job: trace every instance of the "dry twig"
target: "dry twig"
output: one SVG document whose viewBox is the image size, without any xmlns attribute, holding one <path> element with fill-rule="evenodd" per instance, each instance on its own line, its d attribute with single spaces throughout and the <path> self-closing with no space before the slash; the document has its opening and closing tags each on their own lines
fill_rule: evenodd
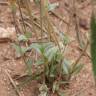
<svg viewBox="0 0 96 96">
<path fill-rule="evenodd" d="M 15 83 L 11 77 L 7 70 L 5 70 L 5 72 L 9 79 L 16 92 L 18 96 L 22 96 L 21 95 L 18 88 L 17 87 Z"/>
</svg>

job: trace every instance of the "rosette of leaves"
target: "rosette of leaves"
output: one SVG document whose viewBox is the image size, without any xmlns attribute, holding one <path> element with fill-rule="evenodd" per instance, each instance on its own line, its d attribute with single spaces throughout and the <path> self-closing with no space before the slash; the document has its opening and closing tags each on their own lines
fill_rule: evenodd
<svg viewBox="0 0 96 96">
<path fill-rule="evenodd" d="M 51 42 L 47 43 L 34 43 L 25 48 L 22 52 L 23 52 L 24 55 L 27 51 L 34 49 L 34 51 L 36 51 L 37 52 L 39 57 L 37 61 L 35 63 L 37 67 L 42 66 L 43 66 L 44 70 L 43 68 L 43 73 L 44 77 L 43 80 L 45 77 L 45 82 L 48 86 L 49 87 L 51 86 L 52 87 L 55 80 L 59 78 L 58 77 L 61 73 L 61 77 L 63 77 L 63 79 L 61 80 L 65 81 L 69 81 L 72 75 L 75 74 L 79 73 L 82 67 L 82 65 L 80 64 L 76 64 L 76 67 L 75 65 L 73 69 L 72 64 L 71 62 L 70 62 L 66 59 L 65 58 L 63 55 L 63 54 L 55 44 Z M 19 51 L 18 52 L 23 49 L 19 46 L 18 47 Z M 41 73 L 39 77 L 42 78 L 42 74 Z M 38 69 L 37 71 L 36 75 L 38 73 Z M 15 47 L 16 49 L 16 46 Z M 22 49 L 19 49 L 20 48 Z"/>
<path fill-rule="evenodd" d="M 59 50 L 57 46 L 53 46 L 55 45 L 51 43 L 46 43 L 44 44 L 33 44 L 32 43 L 31 48 L 34 48 L 39 54 L 40 56 L 41 54 L 41 58 L 36 62 L 36 64 L 41 65 L 45 66 L 44 67 L 44 71 L 46 82 L 47 83 L 51 83 L 49 84 L 53 83 L 53 82 L 59 73 L 58 67 L 59 69 L 60 65 L 60 62 L 62 58 L 62 55 Z"/>
</svg>

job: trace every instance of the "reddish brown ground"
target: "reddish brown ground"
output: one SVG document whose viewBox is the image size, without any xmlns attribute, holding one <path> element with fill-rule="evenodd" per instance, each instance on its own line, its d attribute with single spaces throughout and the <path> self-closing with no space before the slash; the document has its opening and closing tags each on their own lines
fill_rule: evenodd
<svg viewBox="0 0 96 96">
<path fill-rule="evenodd" d="M 6 74 L 5 75 L 5 70 L 9 70 L 8 71 L 11 75 L 12 77 L 15 74 L 20 74 L 24 73 L 25 67 L 24 62 L 23 64 L 22 60 L 15 60 L 14 57 L 14 51 L 11 46 L 10 43 L 0 43 L 0 96 L 17 96 L 17 95 L 14 89 L 10 83 L 10 82 Z M 91 62 L 88 56 L 86 55 L 82 57 L 81 63 L 85 64 L 83 69 L 76 77 L 72 78 L 69 88 L 66 91 L 67 95 L 65 96 L 96 96 L 95 90 L 93 77 L 91 65 Z M 11 20 L 12 20 L 10 10 L 8 6 L 6 5 L 0 4 L 0 27 L 4 27 L 5 28 L 11 26 L 11 27 L 13 26 Z M 86 0 L 86 1 L 82 3 L 80 2 L 85 0 L 78 0 L 77 7 L 83 6 L 87 6 L 85 8 L 79 9 L 77 14 L 79 15 L 81 19 L 83 19 L 87 21 L 87 25 L 89 26 L 90 17 L 91 13 L 91 4 L 87 5 L 87 1 L 88 2 L 91 0 Z M 37 87 L 38 89 L 38 85 L 35 80 L 34 82 L 33 82 L 25 87 L 21 92 L 22 93 L 21 96 L 39 96 L 36 93 Z M 65 24 L 60 20 L 54 16 L 52 14 L 52 18 L 54 18 L 54 22 L 57 27 L 60 31 L 66 32 L 70 37 L 75 38 L 75 32 L 72 27 L 68 33 L 67 32 L 67 28 L 66 24 Z M 75 39 L 75 41 L 70 45 L 68 51 L 70 51 L 68 55 L 67 53 L 67 57 L 72 60 L 76 60 L 77 56 L 78 58 L 81 52 L 78 48 L 78 46 Z M 54 11 L 59 14 L 59 15 L 64 17 L 64 19 L 68 21 L 69 19 L 69 13 L 65 10 L 66 6 L 65 5 L 65 1 L 67 2 L 72 0 L 57 0 L 60 4 L 60 7 Z M 84 34 L 88 33 L 89 30 L 85 30 L 84 28 L 80 28 L 82 32 L 82 34 Z M 51 0 L 52 2 L 57 1 L 55 0 Z M 1 1 L 3 2 L 5 0 L 0 0 L 1 3 Z M 71 18 L 70 22 L 72 20 Z M 71 6 L 71 3 L 70 4 Z"/>
</svg>

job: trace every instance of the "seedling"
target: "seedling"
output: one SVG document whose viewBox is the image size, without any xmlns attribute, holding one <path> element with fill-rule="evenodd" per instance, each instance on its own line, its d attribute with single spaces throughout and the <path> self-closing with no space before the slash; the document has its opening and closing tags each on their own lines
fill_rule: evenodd
<svg viewBox="0 0 96 96">
<path fill-rule="evenodd" d="M 13 46 L 16 50 L 17 55 L 23 59 L 27 67 L 27 70 L 28 80 L 24 80 L 27 82 L 23 82 L 23 84 L 33 80 L 41 80 L 43 85 L 40 87 L 39 92 L 40 90 L 42 95 L 47 96 L 48 91 L 50 90 L 52 91 L 53 89 L 53 92 L 58 91 L 61 84 L 65 84 L 68 83 L 73 75 L 79 73 L 82 68 L 82 65 L 80 64 L 75 64 L 73 68 L 73 63 L 66 59 L 66 58 L 64 55 L 65 48 L 69 43 L 70 41 L 67 35 L 63 34 L 63 31 L 60 35 L 61 40 L 60 41 L 54 29 L 53 24 L 49 18 L 48 10 L 49 11 L 55 9 L 58 5 L 58 3 L 54 4 L 50 4 L 49 5 L 48 0 L 44 0 L 43 4 L 42 2 L 38 0 L 34 0 L 36 4 L 41 4 L 43 5 L 38 7 L 42 7 L 40 9 L 40 19 L 37 18 L 38 22 L 34 21 L 34 17 L 32 13 L 31 4 L 30 0 L 28 1 L 26 0 L 25 9 L 27 11 L 27 15 L 30 22 L 30 24 L 33 30 L 32 31 L 32 32 L 27 32 L 26 29 L 28 28 L 23 28 L 25 23 L 23 22 L 22 30 L 24 31 L 23 34 L 20 34 L 17 36 L 18 40 L 18 44 L 17 42 L 13 44 Z M 37 43 L 28 44 L 29 39 L 32 38 L 32 35 L 33 34 L 35 34 Z M 41 30 L 41 34 L 37 33 L 35 24 L 41 25 L 39 27 Z M 44 43 L 43 40 L 43 35 L 46 34 L 48 40 L 49 41 Z M 30 54 L 37 58 L 37 59 L 30 57 L 32 56 L 27 56 L 27 54 Z M 33 65 L 36 66 L 35 72 L 33 69 Z M 22 14 L 22 11 L 20 6 L 19 4 L 19 9 Z M 46 31 L 44 34 L 43 30 L 43 26 Z M 40 36 L 41 40 L 38 39 L 38 36 Z M 19 44 L 22 42 L 24 42 L 24 44 Z M 21 18 L 23 18 L 22 15 L 21 13 Z M 33 33 L 31 34 L 29 33 Z M 42 96 L 41 94 L 40 96 Z M 61 46 L 62 45 L 64 46 Z M 61 48 L 62 47 L 64 48 Z M 61 83 L 62 82 L 64 83 Z M 46 90 L 43 90 L 44 89 Z M 59 93 L 60 95 L 60 92 Z"/>
</svg>

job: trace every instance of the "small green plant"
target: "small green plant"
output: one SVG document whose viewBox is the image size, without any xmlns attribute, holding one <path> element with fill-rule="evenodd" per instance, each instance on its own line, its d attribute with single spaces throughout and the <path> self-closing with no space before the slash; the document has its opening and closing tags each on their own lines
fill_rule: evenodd
<svg viewBox="0 0 96 96">
<path fill-rule="evenodd" d="M 64 57 L 64 52 L 66 51 L 66 47 L 70 42 L 70 41 L 67 35 L 63 34 L 63 32 L 58 34 L 60 35 L 58 37 L 57 34 L 54 30 L 53 24 L 49 18 L 48 11 L 55 9 L 58 5 L 58 3 L 51 4 L 47 1 L 49 0 L 44 0 L 43 4 L 41 1 L 43 0 L 34 0 L 36 4 L 40 7 L 40 19 L 36 18 L 37 20 L 36 22 L 34 19 L 34 14 L 32 14 L 31 3 L 31 1 L 25 0 L 23 1 L 26 2 L 25 10 L 27 11 L 26 13 L 28 18 L 30 22 L 30 24 L 28 23 L 32 28 L 32 32 L 27 32 L 27 29 L 25 25 L 25 21 L 22 21 L 23 24 L 22 25 L 23 34 L 21 34 L 17 35 L 18 43 L 17 42 L 11 45 L 16 49 L 17 56 L 23 58 L 24 61 L 27 67 L 28 75 L 29 77 L 27 81 L 28 82 L 31 80 L 37 80 L 37 79 L 41 80 L 43 84 L 42 85 L 39 90 L 41 93 L 41 95 L 39 96 L 47 96 L 49 89 L 54 92 L 59 92 L 57 93 L 61 96 L 64 96 L 59 94 L 64 93 L 59 91 L 60 85 L 68 83 L 66 84 L 68 84 L 70 80 L 73 75 L 79 73 L 83 66 L 81 64 L 77 64 L 76 62 L 75 66 L 73 63 L 66 59 L 65 55 Z M 32 34 L 35 34 L 36 38 L 36 43 L 29 44 L 28 42 L 31 37 L 32 39 Z M 21 8 L 19 4 L 20 2 L 16 4 L 20 7 L 19 8 L 21 15 L 22 20 L 24 20 L 23 17 Z M 43 43 L 43 35 L 45 35 L 47 36 L 47 40 L 48 42 Z M 39 30 L 37 35 L 36 25 L 39 25 L 40 30 L 41 34 L 39 34 Z M 35 71 L 33 73 L 33 65 L 37 66 L 36 67 Z M 34 58 L 33 58 L 27 54 L 30 54 L 34 56 Z M 40 36 L 40 40 L 39 41 L 38 36 Z M 44 27 L 45 31 L 43 29 Z M 24 84 L 25 83 L 21 84 L 24 85 Z M 19 0 L 15 0 L 17 1 Z M 60 41 L 59 39 L 60 37 Z M 43 5 L 40 5 L 41 4 Z M 15 10 L 16 12 L 16 9 Z"/>
<path fill-rule="evenodd" d="M 57 79 L 62 77 L 63 79 L 61 80 L 68 81 L 72 78 L 70 77 L 74 75 L 72 74 L 76 74 L 81 70 L 82 66 L 81 64 L 76 64 L 76 67 L 75 65 L 73 70 L 72 68 L 72 64 L 73 63 L 69 62 L 68 61 L 65 57 L 64 59 L 63 53 L 59 50 L 58 46 L 57 46 L 53 43 L 44 43 L 38 44 L 40 43 L 36 43 L 32 44 L 29 46 L 25 48 L 22 48 L 16 45 L 14 45 L 14 46 L 19 53 L 21 51 L 22 52 L 21 54 L 23 57 L 23 55 L 27 53 L 25 52 L 32 50 L 33 48 L 35 52 L 36 51 L 38 53 L 38 57 L 39 56 L 37 61 L 35 61 L 35 65 L 39 67 L 41 66 L 42 66 L 44 67 L 40 69 L 44 71 L 42 72 L 44 73 L 41 75 L 41 79 L 42 77 L 43 74 L 44 75 L 43 81 L 44 79 L 45 81 L 45 82 L 47 85 L 52 87 L 54 82 L 56 81 L 54 80 L 59 80 Z M 38 73 L 37 71 L 36 75 Z M 30 71 L 30 66 L 29 69 Z"/>
</svg>

